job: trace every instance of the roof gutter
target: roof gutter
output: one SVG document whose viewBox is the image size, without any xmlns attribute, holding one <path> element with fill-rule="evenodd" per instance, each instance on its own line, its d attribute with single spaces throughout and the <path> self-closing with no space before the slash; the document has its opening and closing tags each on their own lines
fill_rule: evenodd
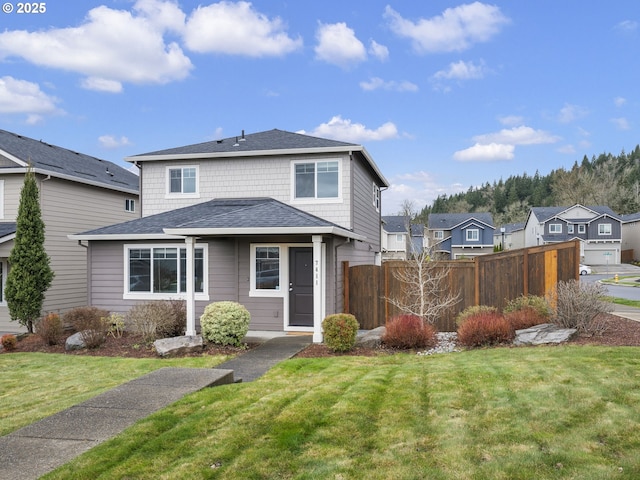
<svg viewBox="0 0 640 480">
<path fill-rule="evenodd" d="M 319 227 L 278 227 L 224 228 L 167 228 L 163 229 L 167 235 L 184 237 L 189 236 L 229 236 L 252 235 L 298 235 L 302 234 L 309 235 L 333 235 L 362 241 L 366 240 L 366 236 L 360 235 L 345 229 L 333 226 L 323 226 Z"/>
</svg>

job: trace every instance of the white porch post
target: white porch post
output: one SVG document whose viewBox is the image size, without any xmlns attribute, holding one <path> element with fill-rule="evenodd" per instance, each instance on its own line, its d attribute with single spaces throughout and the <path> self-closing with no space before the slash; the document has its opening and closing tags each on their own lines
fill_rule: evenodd
<svg viewBox="0 0 640 480">
<path fill-rule="evenodd" d="M 323 307 L 325 303 L 325 289 L 323 288 L 322 281 L 324 277 L 324 262 L 322 256 L 322 236 L 318 235 L 312 236 L 313 248 L 313 312 L 313 343 L 320 343 L 323 341 L 322 328 L 321 324 L 323 319 L 322 317 Z"/>
<path fill-rule="evenodd" d="M 195 239 L 194 237 L 185 237 L 186 251 L 186 310 L 187 322 L 185 336 L 196 336 L 195 321 L 195 296 L 194 273 L 194 261 Z"/>
</svg>

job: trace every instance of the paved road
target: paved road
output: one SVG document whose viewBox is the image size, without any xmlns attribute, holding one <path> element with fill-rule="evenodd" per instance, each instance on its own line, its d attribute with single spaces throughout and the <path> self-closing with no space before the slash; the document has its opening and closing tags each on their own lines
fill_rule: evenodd
<svg viewBox="0 0 640 480">
<path fill-rule="evenodd" d="M 610 296 L 632 300 L 636 300 L 640 301 L 640 288 L 616 285 L 605 285 Z M 608 279 L 612 278 L 612 275 L 600 274 L 593 274 L 591 275 L 584 275 L 580 277 L 581 281 L 586 282 L 593 283 L 603 279 Z"/>
</svg>

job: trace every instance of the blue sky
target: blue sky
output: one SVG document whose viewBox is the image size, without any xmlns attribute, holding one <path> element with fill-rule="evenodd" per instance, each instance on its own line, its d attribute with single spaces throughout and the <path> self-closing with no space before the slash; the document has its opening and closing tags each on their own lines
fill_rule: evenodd
<svg viewBox="0 0 640 480">
<path fill-rule="evenodd" d="M 282 1 L 226 2 L 151 0 L 51 0 L 39 5 L 37 13 L 18 13 L 19 2 L 3 2 L 0 33 L 0 128 L 118 163 L 126 156 L 248 133 L 275 128 L 363 144 L 392 185 L 383 195 L 383 214 L 397 213 L 403 200 L 412 200 L 418 210 L 443 193 L 450 194 L 515 174 L 544 174 L 594 155 L 632 150 L 640 141 L 640 4 L 635 0 L 594 1 L 558 0 L 477 2 L 427 1 Z"/>
</svg>

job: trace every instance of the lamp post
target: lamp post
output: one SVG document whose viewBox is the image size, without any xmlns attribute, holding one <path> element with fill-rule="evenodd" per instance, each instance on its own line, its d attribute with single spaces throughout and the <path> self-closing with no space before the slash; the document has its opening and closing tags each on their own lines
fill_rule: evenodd
<svg viewBox="0 0 640 480">
<path fill-rule="evenodd" d="M 505 227 L 501 227 L 500 229 L 502 240 L 501 246 L 501 250 L 504 251 L 505 249 L 505 242 L 504 244 L 505 238 Z"/>
</svg>

